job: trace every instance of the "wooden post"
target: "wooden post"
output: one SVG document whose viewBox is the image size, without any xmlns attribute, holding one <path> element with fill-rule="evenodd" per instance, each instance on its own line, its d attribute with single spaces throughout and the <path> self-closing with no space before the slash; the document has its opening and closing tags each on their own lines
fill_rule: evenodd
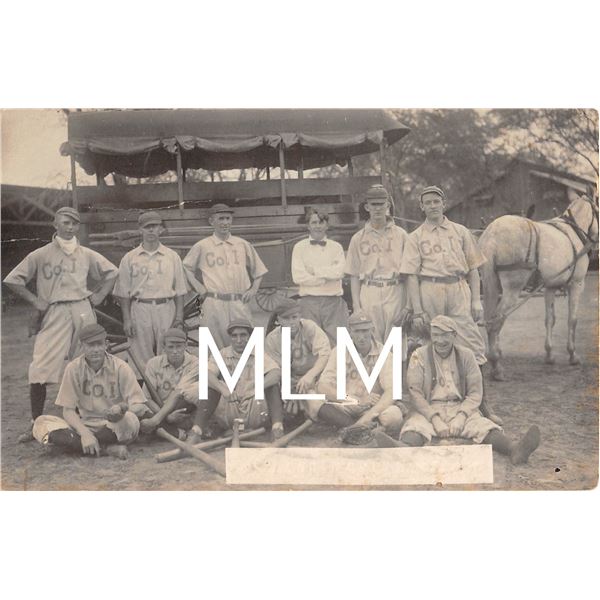
<svg viewBox="0 0 600 600">
<path fill-rule="evenodd" d="M 270 168 L 268 165 L 266 168 L 266 178 L 269 182 L 271 178 L 270 175 Z"/>
<path fill-rule="evenodd" d="M 287 200 L 285 180 L 285 159 L 284 152 L 283 141 L 281 141 L 279 147 L 280 178 L 281 192 L 282 207 L 287 210 Z"/>
<path fill-rule="evenodd" d="M 182 161 L 181 154 L 181 150 L 178 145 L 176 154 L 177 164 L 177 173 L 178 195 L 178 201 L 179 205 L 180 213 L 183 217 L 184 208 L 183 185 Z"/>
<path fill-rule="evenodd" d="M 380 143 L 380 170 L 381 184 L 386 188 L 385 177 L 385 138 L 382 136 Z"/>
<path fill-rule="evenodd" d="M 72 204 L 74 209 L 78 210 L 77 186 L 76 175 L 76 166 L 75 157 L 72 150 L 71 156 L 70 154 L 71 172 L 72 196 Z"/>
<path fill-rule="evenodd" d="M 302 147 L 300 147 L 300 158 L 298 168 L 298 179 L 304 179 L 304 163 L 303 158 Z"/>
<path fill-rule="evenodd" d="M 352 158 L 350 155 L 347 159 L 348 176 L 350 177 L 354 177 L 354 169 L 353 165 Z"/>
</svg>

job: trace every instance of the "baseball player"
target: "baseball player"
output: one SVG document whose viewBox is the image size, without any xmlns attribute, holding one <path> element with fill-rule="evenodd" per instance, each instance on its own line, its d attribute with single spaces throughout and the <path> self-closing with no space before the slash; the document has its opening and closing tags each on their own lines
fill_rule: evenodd
<svg viewBox="0 0 600 600">
<path fill-rule="evenodd" d="M 184 331 L 178 328 L 169 328 L 163 336 L 164 353 L 149 360 L 145 370 L 145 378 L 156 391 L 162 401 L 163 405 L 157 414 L 141 421 L 141 433 L 148 433 L 161 426 L 174 436 L 185 440 L 185 432 L 193 427 L 198 395 L 198 358 L 187 352 L 187 337 Z M 186 397 L 182 389 L 193 383 L 193 393 L 192 397 Z"/>
<path fill-rule="evenodd" d="M 43 413 L 47 384 L 58 383 L 65 357 L 72 359 L 78 352 L 78 333 L 83 325 L 96 322 L 93 306 L 99 305 L 112 289 L 117 275 L 117 268 L 97 252 L 81 246 L 76 237 L 80 224 L 80 214 L 72 207 L 62 207 L 55 213 L 54 226 L 57 232 L 50 243 L 32 252 L 8 274 L 4 282 L 12 291 L 34 306 L 39 315 L 39 330 L 34 344 L 33 355 L 28 374 L 32 422 Z M 20 443 L 33 440 L 31 426 L 19 438 Z M 100 286 L 94 293 L 88 289 L 88 277 L 98 282 Z M 35 280 L 36 294 L 32 293 L 25 285 Z"/>
<path fill-rule="evenodd" d="M 342 279 L 344 274 L 345 260 L 343 248 L 338 242 L 327 238 L 329 216 L 321 211 L 313 208 L 307 210 L 309 237 L 297 243 L 293 248 L 291 266 L 293 281 L 299 286 L 300 304 L 302 317 L 315 322 L 327 335 L 331 344 L 336 345 L 337 327 L 347 327 L 348 308 L 342 296 Z"/>
<path fill-rule="evenodd" d="M 337 349 L 333 349 L 319 380 L 318 391 L 326 395 L 326 402 L 316 400 L 306 401 L 308 416 L 314 420 L 320 420 L 341 428 L 347 428 L 378 423 L 386 430 L 399 433 L 404 417 L 408 412 L 408 408 L 400 401 L 394 401 L 392 396 L 393 386 L 393 371 L 391 355 L 387 357 L 385 364 L 378 376 L 373 390 L 369 393 L 350 355 L 346 356 L 346 400 L 340 402 L 337 398 Z M 378 359 L 383 345 L 374 339 L 374 322 L 364 311 L 356 311 L 349 318 L 348 331 L 366 369 L 370 373 Z"/>
<path fill-rule="evenodd" d="M 422 191 L 420 198 L 421 209 L 425 215 L 425 222 L 411 233 L 405 247 L 400 271 L 407 276 L 408 290 L 413 311 L 413 327 L 417 330 L 427 331 L 426 323 L 438 315 L 452 316 L 458 327 L 458 339 L 460 344 L 472 350 L 480 367 L 486 362 L 485 343 L 476 323 L 482 316 L 483 310 L 480 298 L 480 282 L 478 269 L 485 261 L 468 229 L 447 219 L 443 214 L 446 207 L 445 194 L 441 188 L 432 185 Z M 500 418 L 490 412 L 484 400 L 481 411 L 500 424 Z"/>
<path fill-rule="evenodd" d="M 194 443 L 200 439 L 207 428 L 209 421 L 213 414 L 219 425 L 226 429 L 232 428 L 234 420 L 239 418 L 244 420 L 245 427 L 252 429 L 271 424 L 271 433 L 274 440 L 283 436 L 283 408 L 278 387 L 281 375 L 278 367 L 267 353 L 264 357 L 264 400 L 259 400 L 254 397 L 255 383 L 255 372 L 254 365 L 255 357 L 253 352 L 246 363 L 234 391 L 230 392 L 228 386 L 222 379 L 218 365 L 212 355 L 208 363 L 208 400 L 198 400 L 198 409 L 189 442 Z M 219 351 L 229 372 L 233 374 L 254 328 L 249 321 L 244 319 L 236 319 L 229 324 L 227 331 L 232 344 Z"/>
<path fill-rule="evenodd" d="M 89 324 L 80 329 L 79 336 L 84 353 L 66 366 L 56 402 L 63 410 L 63 418 L 47 415 L 39 416 L 34 423 L 33 436 L 43 445 L 62 449 L 67 452 L 100 456 L 105 453 L 124 459 L 128 456 L 126 445 L 136 439 L 139 429 L 139 421 L 149 410 L 145 403 L 145 398 L 132 370 L 126 362 L 106 352 L 106 331 L 99 324 Z"/>
<path fill-rule="evenodd" d="M 374 433 L 379 446 L 422 446 L 433 438 L 465 438 L 477 443 L 490 444 L 495 451 L 509 456 L 513 464 L 524 464 L 540 443 L 540 432 L 536 425 L 531 427 L 522 439 L 516 443 L 510 441 L 504 434 L 500 426 L 483 416 L 479 410 L 482 398 L 482 377 L 475 356 L 471 350 L 457 344 L 459 328 L 456 322 L 449 317 L 439 315 L 431 320 L 431 342 L 415 350 L 410 359 L 407 375 L 410 396 L 414 410 L 407 419 L 402 429 L 399 443 L 379 432 Z"/>
<path fill-rule="evenodd" d="M 366 194 L 366 209 L 369 213 L 370 218 L 363 228 L 353 236 L 350 242 L 346 259 L 345 270 L 351 277 L 351 291 L 354 311 L 363 310 L 373 323 L 375 339 L 380 342 L 385 342 L 392 327 L 401 323 L 405 316 L 406 296 L 404 283 L 400 275 L 400 266 L 408 234 L 403 229 L 395 225 L 388 217 L 390 202 L 388 193 L 382 185 L 372 185 Z"/>
<path fill-rule="evenodd" d="M 281 346 L 282 340 L 281 327 L 289 327 L 291 342 L 291 392 L 301 394 L 316 393 L 317 381 L 328 361 L 331 352 L 331 348 L 328 337 L 325 333 L 314 321 L 300 317 L 302 313 L 301 303 L 295 300 L 286 298 L 275 309 L 279 322 L 279 326 L 269 333 L 265 340 L 265 351 L 281 369 Z M 302 400 L 298 402 L 294 400 L 285 400 L 284 407 L 287 414 L 297 414 L 299 408 L 307 412 L 307 405 L 310 401 Z"/>
<path fill-rule="evenodd" d="M 202 309 L 203 313 L 202 325 L 210 327 L 211 333 L 219 349 L 229 345 L 228 326 L 233 320 L 242 319 L 251 321 L 250 300 L 257 294 L 261 281 L 267 270 L 254 248 L 246 241 L 230 234 L 234 210 L 224 204 L 219 203 L 211 207 L 209 221 L 213 229 L 213 235 L 198 242 L 192 247 L 183 262 L 188 281 L 197 293 L 205 298 Z"/>
<path fill-rule="evenodd" d="M 135 353 L 140 363 L 145 365 L 151 358 L 162 352 L 162 340 L 164 332 L 172 326 L 183 326 L 183 317 L 184 297 L 187 291 L 186 280 L 181 259 L 177 253 L 160 242 L 160 236 L 165 230 L 160 214 L 154 211 L 141 213 L 138 220 L 142 241 L 140 245 L 126 254 L 121 261 L 119 268 L 119 275 L 113 294 L 120 299 L 125 334 L 130 338 L 131 351 Z"/>
</svg>

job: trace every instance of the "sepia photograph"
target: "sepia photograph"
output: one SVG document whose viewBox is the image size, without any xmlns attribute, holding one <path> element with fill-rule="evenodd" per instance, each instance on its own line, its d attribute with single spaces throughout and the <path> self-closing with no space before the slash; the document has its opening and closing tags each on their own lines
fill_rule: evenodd
<svg viewBox="0 0 600 600">
<path fill-rule="evenodd" d="M 586 490 L 598 484 L 598 112 L 586 109 L 30 109 L 2 111 L 2 171 L 1 484 L 3 490 L 174 490 L 381 489 Z"/>
</svg>

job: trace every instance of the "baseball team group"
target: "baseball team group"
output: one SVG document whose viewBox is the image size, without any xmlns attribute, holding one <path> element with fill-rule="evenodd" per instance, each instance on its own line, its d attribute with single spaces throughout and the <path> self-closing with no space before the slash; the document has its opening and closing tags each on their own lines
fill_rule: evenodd
<svg viewBox="0 0 600 600">
<path fill-rule="evenodd" d="M 255 355 L 249 355 L 234 390 L 230 390 L 213 355 L 208 360 L 208 399 L 198 400 L 199 366 L 185 332 L 184 301 L 192 293 L 202 299 L 201 325 L 208 327 L 229 373 L 234 373 L 254 330 L 251 307 L 267 269 L 250 242 L 231 234 L 234 209 L 222 203 L 211 206 L 209 220 L 213 234 L 195 243 L 183 259 L 159 240 L 166 229 L 158 211 L 139 214 L 140 245 L 125 254 L 118 268 L 100 254 L 78 243 L 80 216 L 76 209 L 64 206 L 55 213 L 53 241 L 31 253 L 7 275 L 3 283 L 37 310 L 39 324 L 28 374 L 32 422 L 18 441 L 35 441 L 58 452 L 128 458 L 127 446 L 141 437 L 148 442 L 159 429 L 192 445 L 226 433 L 241 422 L 246 429 L 266 428 L 275 442 L 303 419 L 324 423 L 340 430 L 340 442 L 348 444 L 374 440 L 378 446 L 423 446 L 435 439 L 460 438 L 491 445 L 494 451 L 507 455 L 513 464 L 525 463 L 540 443 L 540 431 L 535 425 L 517 442 L 504 435 L 501 420 L 486 405 L 481 366 L 486 362 L 485 343 L 477 323 L 482 317 L 478 268 L 486 261 L 468 229 L 445 217 L 446 193 L 436 185 L 424 188 L 418 199 L 425 221 L 410 234 L 393 222 L 390 196 L 383 185 L 374 185 L 366 192 L 365 207 L 370 219 L 352 237 L 347 251 L 328 236 L 329 215 L 317 207 L 306 211 L 308 236 L 293 247 L 291 270 L 297 289 L 292 297 L 282 296 L 276 307 L 277 326 L 265 336 L 264 399 L 254 397 Z M 345 326 L 366 370 L 371 372 L 391 331 L 396 325 L 412 332 L 411 343 L 403 343 L 404 393 L 401 402 L 392 395 L 393 365 L 389 354 L 369 392 L 351 355 L 346 356 L 346 399 L 337 399 L 336 328 Z M 111 293 L 119 301 L 132 364 L 107 352 L 107 330 L 97 323 L 95 309 Z M 291 328 L 291 391 L 298 394 L 323 393 L 325 400 L 282 400 L 282 326 Z M 47 385 L 61 383 L 55 402 L 62 410 L 62 418 L 44 413 Z M 353 311 L 350 315 L 341 284 L 349 276 Z M 35 282 L 35 294 L 27 285 Z"/>
</svg>

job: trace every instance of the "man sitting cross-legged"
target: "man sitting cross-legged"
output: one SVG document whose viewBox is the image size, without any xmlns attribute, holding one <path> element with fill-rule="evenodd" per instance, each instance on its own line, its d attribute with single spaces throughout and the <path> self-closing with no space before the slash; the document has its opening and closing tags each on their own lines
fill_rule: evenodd
<svg viewBox="0 0 600 600">
<path fill-rule="evenodd" d="M 55 404 L 63 408 L 63 419 L 50 415 L 43 415 L 37 418 L 33 427 L 33 436 L 45 446 L 58 447 L 68 452 L 101 456 L 105 453 L 125 459 L 128 454 L 126 446 L 137 438 L 140 426 L 138 418 L 143 417 L 149 410 L 145 403 L 145 398 L 133 372 L 126 362 L 106 352 L 106 331 L 99 324 L 90 324 L 81 329 L 79 337 L 84 353 L 67 365 Z"/>
<path fill-rule="evenodd" d="M 409 363 L 407 377 L 410 396 L 414 410 L 407 419 L 402 429 L 399 442 L 378 431 L 375 435 L 379 447 L 400 446 L 421 446 L 431 441 L 433 437 L 442 438 L 465 438 L 477 443 L 491 444 L 493 450 L 509 456 L 513 464 L 526 463 L 530 454 L 539 446 L 540 434 L 537 426 L 531 427 L 522 439 L 516 443 L 510 441 L 503 433 L 501 427 L 481 414 L 479 409 L 482 397 L 482 377 L 474 353 L 468 348 L 455 344 L 457 325 L 450 317 L 440 315 L 431 320 L 431 343 L 421 347 L 414 352 Z"/>
<path fill-rule="evenodd" d="M 404 416 L 409 410 L 401 402 L 393 400 L 393 370 L 391 356 L 388 356 L 371 392 L 368 392 L 354 362 L 347 352 L 346 359 L 346 388 L 347 398 L 343 401 L 337 400 L 337 351 L 333 349 L 318 384 L 318 391 L 326 396 L 327 401 L 312 400 L 306 402 L 309 415 L 312 419 L 322 421 L 341 428 L 356 429 L 360 427 L 374 427 L 378 423 L 385 429 L 391 432 L 399 432 Z M 372 320 L 362 311 L 357 311 L 348 320 L 348 330 L 351 338 L 367 371 L 371 372 L 384 346 L 373 338 L 374 326 Z M 341 438 L 348 443 L 355 443 L 344 431 Z"/>
<path fill-rule="evenodd" d="M 173 435 L 181 439 L 185 439 L 187 431 L 191 429 L 194 423 L 194 415 L 197 407 L 198 389 L 198 358 L 187 351 L 187 336 L 180 328 L 170 328 L 164 334 L 162 340 L 164 351 L 161 355 L 151 358 L 146 365 L 145 377 L 148 382 L 155 390 L 163 404 L 158 413 L 141 421 L 141 433 L 149 433 L 160 426 Z M 186 392 L 192 383 L 191 393 Z"/>
<path fill-rule="evenodd" d="M 269 355 L 264 355 L 264 400 L 255 398 L 255 354 L 253 350 L 247 361 L 234 390 L 230 391 L 223 379 L 215 359 L 211 356 L 208 362 L 208 399 L 197 401 L 198 405 L 192 434 L 189 439 L 191 444 L 199 441 L 213 415 L 219 425 L 225 429 L 233 428 L 234 419 L 243 419 L 245 428 L 252 429 L 271 425 L 271 433 L 274 440 L 283 436 L 283 408 L 278 385 L 281 377 L 280 370 Z M 232 344 L 219 351 L 230 374 L 234 373 L 253 331 L 252 325 L 245 318 L 231 321 L 227 329 Z"/>
</svg>

